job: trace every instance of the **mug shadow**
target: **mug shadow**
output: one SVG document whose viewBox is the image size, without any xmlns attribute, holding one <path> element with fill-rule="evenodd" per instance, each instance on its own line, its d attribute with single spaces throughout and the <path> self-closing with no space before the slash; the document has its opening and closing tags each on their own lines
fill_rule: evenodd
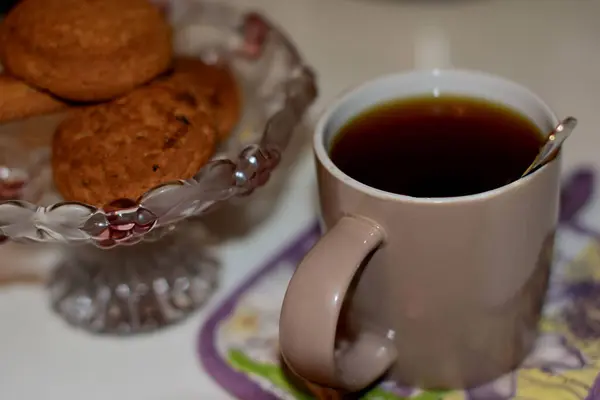
<svg viewBox="0 0 600 400">
<path fill-rule="evenodd" d="M 306 396 L 310 396 L 318 400 L 345 400 L 358 399 L 355 394 L 348 394 L 337 390 L 324 387 L 311 383 L 303 379 L 293 372 L 287 365 L 280 355 L 280 363 L 283 374 L 288 384 L 300 393 Z"/>
<path fill-rule="evenodd" d="M 324 387 L 307 382 L 292 371 L 287 365 L 284 360 L 280 357 L 280 363 L 284 377 L 289 385 L 295 390 L 303 394 L 319 400 L 358 400 L 364 397 L 369 392 L 378 386 L 382 381 L 378 381 L 361 391 L 354 393 L 348 393 Z"/>
</svg>

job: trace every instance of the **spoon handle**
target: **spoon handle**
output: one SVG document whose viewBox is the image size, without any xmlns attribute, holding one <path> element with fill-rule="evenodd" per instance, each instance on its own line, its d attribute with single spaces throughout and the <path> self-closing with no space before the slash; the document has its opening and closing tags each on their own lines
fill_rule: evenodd
<svg viewBox="0 0 600 400">
<path fill-rule="evenodd" d="M 562 144 L 575 128 L 577 124 L 577 119 L 573 117 L 568 117 L 558 124 L 554 131 L 549 135 L 534 161 L 530 165 L 522 175 L 521 178 L 533 172 L 542 166 L 554 159 L 558 153 Z"/>
</svg>

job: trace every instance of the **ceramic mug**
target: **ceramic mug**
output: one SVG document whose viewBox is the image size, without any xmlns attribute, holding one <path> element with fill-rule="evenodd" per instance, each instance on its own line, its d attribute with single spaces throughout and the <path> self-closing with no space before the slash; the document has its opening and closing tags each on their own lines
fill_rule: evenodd
<svg viewBox="0 0 600 400">
<path fill-rule="evenodd" d="M 329 148 L 345 122 L 372 106 L 394 99 L 426 95 L 452 94 L 486 99 L 516 109 L 536 124 L 542 132 L 550 132 L 560 121 L 544 102 L 526 88 L 501 78 L 477 72 L 457 70 L 432 70 L 389 75 L 366 83 L 345 95 L 326 111 L 316 126 L 314 139 L 322 220 L 326 233 L 302 261 L 289 284 L 283 304 L 280 322 L 280 350 L 288 366 L 301 377 L 324 386 L 354 391 L 366 387 L 389 370 L 389 377 L 398 383 L 427 388 L 458 388 L 475 386 L 499 376 L 518 366 L 534 342 L 549 275 L 558 210 L 560 157 L 528 176 L 505 186 L 473 195 L 444 198 L 418 198 L 386 192 L 363 184 L 344 174 L 330 159 Z"/>
</svg>

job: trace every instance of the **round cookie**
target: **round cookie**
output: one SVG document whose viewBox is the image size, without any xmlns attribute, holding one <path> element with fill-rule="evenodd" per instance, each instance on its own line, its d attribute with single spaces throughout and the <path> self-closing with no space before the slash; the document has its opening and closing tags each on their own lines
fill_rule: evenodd
<svg viewBox="0 0 600 400">
<path fill-rule="evenodd" d="M 212 156 L 216 145 L 216 132 L 209 114 L 199 111 L 201 104 L 189 101 L 194 96 L 188 91 L 150 85 L 139 89 L 118 100 L 77 110 L 59 125 L 53 141 L 53 157 L 52 162 L 55 186 L 66 200 L 82 202 L 100 207 L 120 198 L 136 199 L 150 189 L 162 183 L 193 177 Z"/>
<path fill-rule="evenodd" d="M 172 57 L 172 33 L 169 25 L 159 10 L 147 0 L 25 0 L 12 9 L 0 26 L 0 61 L 8 72 L 34 86 L 45 89 L 62 98 L 78 101 L 91 101 L 104 100 L 119 96 L 159 75 L 170 66 Z"/>
<path fill-rule="evenodd" d="M 24 82 L 7 74 L 0 72 L 0 123 L 7 122 L 13 120 L 22 119 L 33 116 L 57 112 L 66 109 L 70 105 L 47 93 L 31 87 Z"/>
<path fill-rule="evenodd" d="M 240 91 L 232 71 L 226 65 L 210 65 L 197 58 L 178 56 L 174 59 L 172 72 L 162 80 L 166 84 L 175 87 L 186 87 L 195 91 L 197 95 L 207 96 L 212 107 L 220 140 L 225 139 L 232 131 L 240 118 L 242 106 Z"/>
</svg>

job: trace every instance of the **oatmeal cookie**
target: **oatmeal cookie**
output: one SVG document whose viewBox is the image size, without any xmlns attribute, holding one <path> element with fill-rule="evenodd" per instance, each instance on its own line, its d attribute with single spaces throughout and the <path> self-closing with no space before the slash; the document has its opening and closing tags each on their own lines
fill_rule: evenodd
<svg viewBox="0 0 600 400">
<path fill-rule="evenodd" d="M 0 26 L 0 61 L 9 73 L 24 80 L 30 85 L 47 90 L 59 97 L 77 101 L 93 101 L 110 99 L 119 96 L 152 79 L 169 68 L 172 60 L 172 33 L 169 25 L 158 8 L 146 0 L 28 0 L 19 2 L 10 12 Z"/>
<path fill-rule="evenodd" d="M 215 118 L 220 141 L 225 139 L 235 127 L 240 117 L 242 104 L 239 88 L 231 69 L 224 65 L 210 65 L 197 58 L 178 56 L 174 60 L 172 72 L 161 78 L 162 84 L 172 87 L 186 87 L 193 91 L 196 96 L 204 97 L 208 96 Z"/>
<path fill-rule="evenodd" d="M 0 123 L 16 120 L 38 115 L 58 112 L 67 109 L 69 105 L 49 94 L 31 87 L 24 82 L 5 73 L 0 73 Z"/>
<path fill-rule="evenodd" d="M 53 142 L 53 173 L 56 187 L 66 200 L 79 201 L 100 207 L 119 198 L 136 199 L 154 186 L 170 181 L 191 178 L 213 155 L 217 139 L 216 129 L 209 113 L 201 111 L 208 108 L 199 103 L 206 100 L 198 98 L 189 90 L 153 84 L 136 90 L 120 99 L 107 103 L 76 110 L 58 126 Z"/>
</svg>

